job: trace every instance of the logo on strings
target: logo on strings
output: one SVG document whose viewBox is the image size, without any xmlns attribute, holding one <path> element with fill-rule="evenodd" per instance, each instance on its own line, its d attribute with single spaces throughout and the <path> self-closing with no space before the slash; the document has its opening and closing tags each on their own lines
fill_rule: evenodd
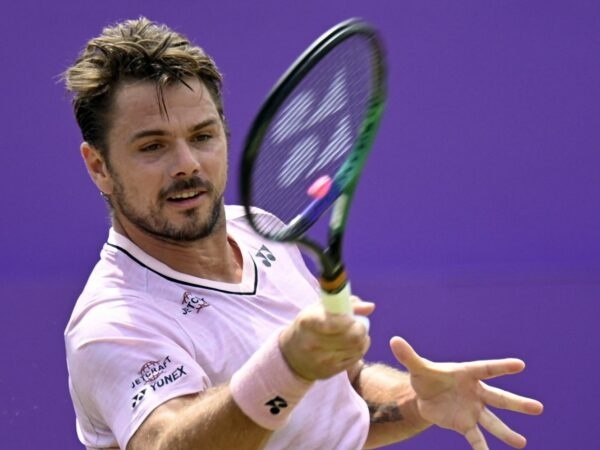
<svg viewBox="0 0 600 450">
<path fill-rule="evenodd" d="M 291 100 L 275 123 L 270 137 L 272 144 L 276 145 L 300 135 L 301 139 L 292 146 L 288 158 L 283 164 L 277 179 L 281 187 L 288 187 L 301 177 L 308 178 L 315 173 L 341 157 L 348 151 L 353 141 L 353 131 L 349 114 L 339 114 L 347 105 L 348 91 L 345 71 L 342 67 L 335 75 L 325 95 L 319 100 L 319 94 L 312 90 L 303 91 Z M 315 128 L 327 119 L 336 121 L 335 128 L 324 148 L 321 144 L 321 138 Z M 313 131 L 304 136 L 309 129 Z"/>
</svg>

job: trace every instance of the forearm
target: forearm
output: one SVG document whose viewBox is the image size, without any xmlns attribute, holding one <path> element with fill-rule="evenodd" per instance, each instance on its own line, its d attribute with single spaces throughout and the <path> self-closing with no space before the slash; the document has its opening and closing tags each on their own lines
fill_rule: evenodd
<svg viewBox="0 0 600 450">
<path fill-rule="evenodd" d="M 312 386 L 312 382 L 298 376 L 288 365 L 279 347 L 279 336 L 275 335 L 256 351 L 244 365 L 233 374 L 228 384 L 208 390 L 198 395 L 181 397 L 165 403 L 156 409 L 142 425 L 138 434 L 142 433 L 145 444 L 133 446 L 127 450 L 146 450 L 150 448 L 160 450 L 178 450 L 215 448 L 258 449 L 263 448 L 273 431 L 285 426 L 295 406 Z"/>
<path fill-rule="evenodd" d="M 411 386 L 408 374 L 381 364 L 364 365 L 354 379 L 354 387 L 367 403 L 370 415 L 370 428 L 365 448 L 375 448 L 406 439 L 428 428 L 430 424 L 422 418 L 418 411 L 415 394 Z"/>
<path fill-rule="evenodd" d="M 229 448 L 254 450 L 263 448 L 273 432 L 258 425 L 242 412 L 233 399 L 228 385 L 211 389 L 201 394 L 177 398 L 165 403 L 151 414 L 147 420 L 151 426 L 143 424 L 127 446 L 127 450 L 149 449 L 164 450 L 175 450 Z"/>
</svg>

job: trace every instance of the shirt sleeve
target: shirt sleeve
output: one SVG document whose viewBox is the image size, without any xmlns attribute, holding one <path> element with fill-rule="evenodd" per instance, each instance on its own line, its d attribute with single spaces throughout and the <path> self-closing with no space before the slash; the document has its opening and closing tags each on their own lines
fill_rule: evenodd
<svg viewBox="0 0 600 450">
<path fill-rule="evenodd" d="M 195 360 L 193 344 L 187 335 L 174 320 L 154 310 L 149 302 L 136 298 L 123 298 L 118 300 L 104 301 L 92 309 L 66 334 L 67 354 L 71 392 L 74 398 L 80 431 L 86 445 L 99 447 L 108 446 L 116 439 L 121 449 L 125 449 L 129 440 L 147 416 L 159 405 L 173 398 L 202 391 L 212 386 L 205 372 Z"/>
</svg>

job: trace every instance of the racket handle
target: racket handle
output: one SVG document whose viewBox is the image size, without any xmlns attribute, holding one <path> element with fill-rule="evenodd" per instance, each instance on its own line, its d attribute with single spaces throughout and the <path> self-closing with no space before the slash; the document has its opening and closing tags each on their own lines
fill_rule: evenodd
<svg viewBox="0 0 600 450">
<path fill-rule="evenodd" d="M 367 316 L 354 315 L 350 298 L 351 294 L 350 282 L 347 282 L 341 291 L 334 293 L 327 292 L 322 289 L 321 294 L 322 303 L 326 311 L 333 314 L 344 314 L 354 316 L 354 319 L 364 325 L 369 332 L 370 322 Z"/>
</svg>

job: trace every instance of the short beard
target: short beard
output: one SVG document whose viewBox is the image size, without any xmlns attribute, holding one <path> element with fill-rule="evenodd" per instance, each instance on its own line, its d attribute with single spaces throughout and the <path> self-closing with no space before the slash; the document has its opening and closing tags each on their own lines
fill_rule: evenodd
<svg viewBox="0 0 600 450">
<path fill-rule="evenodd" d="M 168 189 L 161 193 L 160 197 L 164 202 L 171 192 L 202 187 L 207 191 L 205 195 L 209 195 L 212 200 L 212 206 L 209 215 L 205 220 L 201 220 L 200 213 L 195 208 L 182 213 L 189 219 L 188 223 L 180 227 L 176 227 L 160 214 L 160 208 L 153 208 L 147 213 L 143 213 L 137 210 L 128 200 L 119 177 L 113 171 L 114 190 L 110 197 L 109 202 L 114 214 L 115 210 L 120 212 L 126 219 L 149 235 L 164 241 L 175 243 L 188 243 L 204 239 L 209 236 L 224 223 L 224 199 L 223 194 L 216 196 L 214 186 L 210 182 L 196 178 L 177 182 Z"/>
</svg>

